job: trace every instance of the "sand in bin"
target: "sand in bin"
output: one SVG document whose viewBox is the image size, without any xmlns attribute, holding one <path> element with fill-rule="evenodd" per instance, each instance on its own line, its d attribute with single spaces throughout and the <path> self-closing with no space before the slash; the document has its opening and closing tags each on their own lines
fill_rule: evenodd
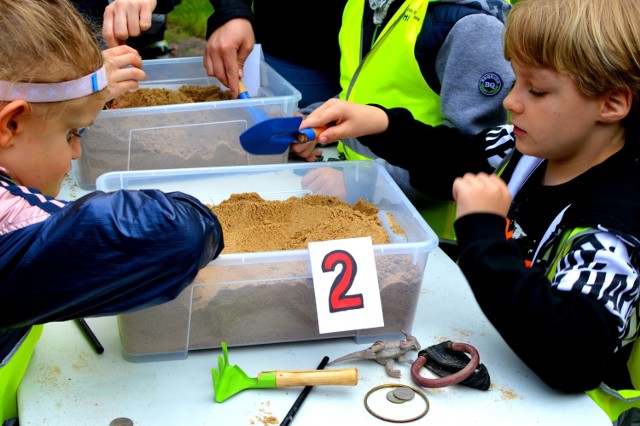
<svg viewBox="0 0 640 426">
<path fill-rule="evenodd" d="M 83 154 L 78 160 L 78 179 L 81 187 L 91 189 L 99 175 L 113 171 L 246 165 L 256 165 L 282 163 L 286 161 L 286 154 L 257 156 L 249 155 L 240 145 L 239 136 L 253 120 L 245 108 L 211 108 L 199 103 L 231 99 L 230 94 L 216 86 L 185 86 L 177 90 L 146 88 L 128 92 L 114 100 L 109 111 L 100 114 L 81 140 Z M 133 115 L 119 114 L 119 109 L 138 107 L 155 107 L 186 102 L 195 106 L 168 109 L 159 111 L 155 108 L 142 112 L 138 109 Z"/>
<path fill-rule="evenodd" d="M 301 198 L 292 197 L 284 201 L 266 201 L 256 193 L 232 194 L 230 198 L 215 206 L 210 206 L 211 210 L 217 215 L 222 225 L 225 241 L 224 253 L 236 253 L 302 249 L 307 248 L 308 242 L 321 241 L 370 236 L 374 244 L 389 243 L 389 237 L 377 216 L 378 210 L 375 206 L 361 199 L 352 206 L 336 197 L 320 195 L 308 195 Z"/>
<path fill-rule="evenodd" d="M 191 288 L 181 294 L 177 300 L 157 307 L 119 316 L 123 350 L 130 355 L 159 353 L 218 347 L 223 340 L 231 346 L 309 340 L 355 335 L 353 331 L 319 335 L 313 281 L 309 278 L 308 259 L 291 261 L 217 266 L 215 261 L 200 272 Z M 304 249 L 309 242 L 356 237 L 371 236 L 374 244 L 389 242 L 389 236 L 379 220 L 377 207 L 362 199 L 352 206 L 334 197 L 319 195 L 308 195 L 281 201 L 266 201 L 255 193 L 234 194 L 227 200 L 210 208 L 220 219 L 224 232 L 225 248 L 222 254 Z M 380 288 L 385 326 L 364 331 L 365 335 L 397 334 L 401 328 L 410 328 L 414 316 L 424 265 L 416 265 L 412 254 L 376 255 L 376 267 Z M 404 235 L 394 219 L 386 214 L 395 232 Z"/>
<path fill-rule="evenodd" d="M 112 100 L 108 105 L 108 109 L 117 109 L 165 105 L 180 104 L 198 102 L 207 102 L 233 99 L 230 91 L 224 90 L 217 86 L 206 86 L 184 85 L 176 90 L 161 88 L 142 88 L 126 92 L 120 96 Z"/>
</svg>

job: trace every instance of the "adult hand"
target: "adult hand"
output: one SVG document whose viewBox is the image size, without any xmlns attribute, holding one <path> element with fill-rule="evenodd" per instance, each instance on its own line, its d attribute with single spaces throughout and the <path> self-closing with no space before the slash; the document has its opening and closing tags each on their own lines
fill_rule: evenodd
<svg viewBox="0 0 640 426">
<path fill-rule="evenodd" d="M 125 44 L 126 38 L 138 36 L 144 31 L 150 28 L 152 23 L 152 13 L 157 4 L 157 0 L 115 0 L 105 8 L 103 19 L 103 38 L 109 47 L 113 47 Z"/>
<path fill-rule="evenodd" d="M 511 196 L 507 186 L 501 178 L 493 174 L 480 173 L 476 175 L 471 173 L 467 173 L 462 177 L 456 178 L 452 186 L 453 197 L 457 204 L 456 219 L 465 215 L 475 213 L 490 213 L 505 217 L 507 216 L 511 202 Z"/>
<path fill-rule="evenodd" d="M 142 59 L 137 50 L 129 46 L 123 45 L 103 50 L 102 53 L 107 71 L 108 85 L 110 93 L 109 100 L 113 99 L 118 96 L 130 90 L 138 89 L 140 81 L 146 80 L 146 75 L 142 69 Z"/>
<path fill-rule="evenodd" d="M 208 75 L 216 78 L 230 90 L 235 99 L 239 93 L 238 81 L 243 77 L 243 67 L 246 60 L 253 49 L 255 42 L 255 38 L 252 26 L 249 20 L 242 18 L 238 18 L 230 20 L 213 32 L 207 41 L 203 59 L 205 69 Z"/>
</svg>

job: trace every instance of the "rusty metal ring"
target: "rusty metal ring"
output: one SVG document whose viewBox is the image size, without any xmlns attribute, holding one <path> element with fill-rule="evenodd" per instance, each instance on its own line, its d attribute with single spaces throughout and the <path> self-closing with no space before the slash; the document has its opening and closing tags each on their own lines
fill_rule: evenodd
<svg viewBox="0 0 640 426">
<path fill-rule="evenodd" d="M 461 370 L 451 375 L 435 379 L 426 378 L 420 375 L 420 369 L 427 363 L 427 359 L 423 356 L 419 356 L 412 365 L 411 369 L 411 373 L 414 383 L 427 388 L 437 388 L 444 387 L 459 383 L 468 378 L 477 368 L 480 362 L 479 353 L 473 346 L 465 343 L 460 343 L 450 342 L 448 348 L 455 351 L 465 352 L 471 355 L 469 363 Z"/>
<path fill-rule="evenodd" d="M 428 413 L 430 406 L 428 398 L 422 391 L 407 385 L 391 383 L 377 386 L 369 390 L 365 395 L 364 400 L 364 404 L 367 411 L 374 416 L 384 421 L 395 423 L 408 423 L 419 419 L 423 417 Z M 385 417 L 372 410 L 368 403 L 368 400 L 371 395 L 378 390 L 391 387 L 394 388 L 407 388 L 413 391 L 425 401 L 425 408 L 423 412 L 414 417 L 405 419 L 394 419 Z"/>
</svg>

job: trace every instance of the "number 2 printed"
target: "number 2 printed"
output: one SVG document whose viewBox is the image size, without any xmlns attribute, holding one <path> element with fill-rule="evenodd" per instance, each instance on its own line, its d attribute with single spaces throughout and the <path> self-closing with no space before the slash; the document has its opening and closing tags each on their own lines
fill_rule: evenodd
<svg viewBox="0 0 640 426">
<path fill-rule="evenodd" d="M 326 254 L 323 260 L 322 267 L 323 272 L 334 271 L 337 266 L 341 265 L 342 269 L 336 277 L 331 287 L 329 295 L 329 305 L 330 313 L 364 308 L 364 303 L 362 294 L 350 295 L 346 295 L 352 286 L 357 272 L 357 264 L 351 254 L 343 250 L 335 250 Z"/>
</svg>

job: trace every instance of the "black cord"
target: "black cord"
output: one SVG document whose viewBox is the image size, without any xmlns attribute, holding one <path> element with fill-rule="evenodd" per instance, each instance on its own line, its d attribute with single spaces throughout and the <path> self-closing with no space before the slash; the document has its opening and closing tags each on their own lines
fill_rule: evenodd
<svg viewBox="0 0 640 426">
<path fill-rule="evenodd" d="M 286 426 L 290 424 L 300 407 L 311 390 L 313 386 L 309 385 L 304 387 L 304 388 L 283 420 L 280 424 L 280 426 Z M 325 356 L 320 363 L 317 368 L 319 370 L 323 370 L 329 361 L 329 357 Z"/>
<path fill-rule="evenodd" d="M 87 323 L 84 319 L 80 318 L 75 320 L 78 325 L 94 350 L 99 354 L 104 353 L 104 348 L 95 335 Z"/>
</svg>

